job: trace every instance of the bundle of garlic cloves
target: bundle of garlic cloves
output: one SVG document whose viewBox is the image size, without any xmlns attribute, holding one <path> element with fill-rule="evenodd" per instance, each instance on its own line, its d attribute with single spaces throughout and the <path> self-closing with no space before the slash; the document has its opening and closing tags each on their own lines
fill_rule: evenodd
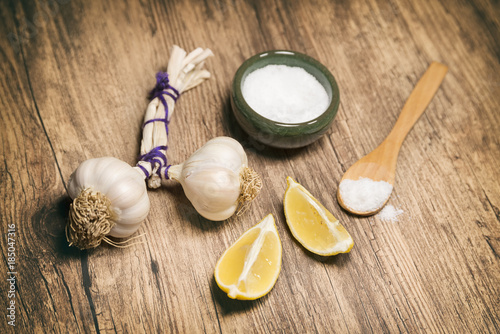
<svg viewBox="0 0 500 334">
<path fill-rule="evenodd" d="M 82 249 L 95 248 L 103 241 L 120 248 L 124 243 L 113 241 L 108 237 L 126 238 L 135 233 L 147 216 L 150 206 L 145 180 L 152 186 L 159 186 L 159 174 L 166 171 L 166 149 L 168 129 L 168 123 L 174 109 L 174 103 L 181 93 L 198 85 L 211 75 L 203 68 L 205 59 L 212 54 L 211 50 L 198 48 L 188 54 L 178 46 L 173 46 L 167 70 L 169 74 L 161 72 L 157 74 L 157 84 L 151 94 L 151 101 L 148 107 L 143 128 L 144 137 L 141 147 L 141 155 L 139 163 L 134 167 L 116 158 L 106 157 L 84 161 L 71 176 L 68 187 L 68 193 L 73 200 L 70 209 L 66 233 L 69 244 Z"/>
<path fill-rule="evenodd" d="M 116 158 L 108 157 L 87 160 L 78 167 L 69 179 L 68 192 L 73 201 L 70 211 L 66 234 L 69 243 L 81 249 L 95 248 L 103 241 L 118 247 L 123 247 L 124 243 L 113 241 L 108 237 L 126 238 L 135 233 L 148 214 L 150 206 L 145 183 L 151 188 L 158 188 L 162 182 L 171 178 L 181 183 L 188 198 L 199 213 L 206 218 L 212 220 L 225 220 L 237 212 L 242 212 L 250 201 L 254 199 L 262 186 L 259 176 L 247 166 L 247 157 L 242 147 L 236 140 L 226 137 L 218 137 L 209 141 L 182 164 L 173 166 L 168 165 L 166 154 L 168 139 L 168 127 L 176 101 L 182 93 L 197 86 L 211 75 L 203 68 L 205 59 L 213 54 L 210 50 L 198 48 L 188 54 L 177 46 L 173 46 L 167 72 L 158 72 L 156 85 L 151 94 L 151 100 L 145 114 L 139 162 L 133 167 Z"/>
</svg>

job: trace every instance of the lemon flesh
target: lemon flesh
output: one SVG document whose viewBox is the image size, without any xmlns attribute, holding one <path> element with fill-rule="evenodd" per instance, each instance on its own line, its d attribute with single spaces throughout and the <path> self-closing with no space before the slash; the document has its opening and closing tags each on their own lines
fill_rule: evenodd
<svg viewBox="0 0 500 334">
<path fill-rule="evenodd" d="M 335 255 L 339 253 L 348 253 L 352 248 L 354 244 L 352 238 L 345 228 L 340 223 L 328 210 L 301 185 L 293 180 L 291 177 L 287 177 L 287 188 L 284 199 L 284 208 L 286 220 L 292 234 L 305 248 L 314 253 L 319 255 L 326 256 Z"/>
<path fill-rule="evenodd" d="M 214 276 L 219 287 L 232 299 L 251 300 L 259 298 L 267 294 L 273 287 L 278 277 L 281 267 L 282 250 L 281 243 L 272 214 L 269 214 L 259 223 L 247 231 L 232 245 L 226 250 L 216 264 Z"/>
</svg>

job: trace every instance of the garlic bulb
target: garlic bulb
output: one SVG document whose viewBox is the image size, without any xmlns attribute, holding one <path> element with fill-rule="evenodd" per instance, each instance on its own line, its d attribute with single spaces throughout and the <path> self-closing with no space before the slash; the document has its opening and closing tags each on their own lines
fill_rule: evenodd
<svg viewBox="0 0 500 334">
<path fill-rule="evenodd" d="M 202 216 L 210 220 L 220 221 L 228 218 L 255 198 L 262 186 L 259 176 L 247 166 L 247 157 L 240 142 L 228 137 L 218 137 L 209 141 L 189 157 L 184 163 L 170 167 L 167 174 L 170 178 L 180 182 L 188 199 Z"/>
<path fill-rule="evenodd" d="M 71 175 L 68 187 L 68 192 L 73 201 L 70 210 L 69 222 L 66 228 L 67 238 L 70 243 L 81 249 L 93 248 L 98 246 L 102 240 L 111 244 L 117 245 L 105 236 L 121 238 L 130 236 L 137 230 L 148 214 L 150 208 L 150 204 L 144 179 L 139 170 L 118 159 L 111 157 L 103 157 L 84 161 Z"/>
</svg>

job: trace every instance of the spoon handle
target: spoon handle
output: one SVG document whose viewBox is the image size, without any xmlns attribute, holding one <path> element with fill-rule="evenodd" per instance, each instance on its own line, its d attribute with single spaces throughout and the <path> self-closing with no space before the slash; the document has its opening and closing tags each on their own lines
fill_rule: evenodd
<svg viewBox="0 0 500 334">
<path fill-rule="evenodd" d="M 448 70 L 446 65 L 436 62 L 432 62 L 426 71 L 420 79 L 407 100 L 393 128 L 388 136 L 387 135 L 386 141 L 391 143 L 398 147 L 402 144 L 408 133 L 419 118 L 423 113 L 437 91 L 445 76 Z"/>
</svg>

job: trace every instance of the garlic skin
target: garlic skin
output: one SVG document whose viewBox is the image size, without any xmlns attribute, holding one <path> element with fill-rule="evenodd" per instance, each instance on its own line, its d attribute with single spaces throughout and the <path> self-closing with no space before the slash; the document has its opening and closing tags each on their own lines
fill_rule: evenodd
<svg viewBox="0 0 500 334">
<path fill-rule="evenodd" d="M 98 192 L 105 196 L 111 203 L 110 208 L 112 212 L 112 219 L 115 224 L 107 235 L 113 237 L 122 238 L 127 237 L 135 233 L 147 216 L 150 208 L 150 203 L 145 183 L 144 178 L 137 169 L 118 159 L 111 157 L 103 157 L 84 161 L 73 173 L 70 177 L 68 188 L 69 195 L 73 200 L 81 194 L 83 190 L 91 188 L 92 192 Z"/>
<path fill-rule="evenodd" d="M 240 203 L 239 199 L 241 190 L 240 174 L 248 163 L 246 153 L 239 142 L 229 137 L 217 137 L 210 140 L 193 154 L 183 163 L 179 165 L 171 166 L 168 172 L 169 177 L 181 183 L 186 195 L 199 214 L 210 220 L 221 221 L 231 217 L 237 210 Z"/>
</svg>

